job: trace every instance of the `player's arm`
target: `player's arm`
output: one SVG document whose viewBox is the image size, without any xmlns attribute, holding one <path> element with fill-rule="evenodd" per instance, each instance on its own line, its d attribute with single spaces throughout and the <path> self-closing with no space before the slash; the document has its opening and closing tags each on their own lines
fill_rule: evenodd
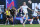
<svg viewBox="0 0 40 27">
<path fill-rule="evenodd" d="M 38 10 L 37 12 L 36 10 L 35 12 L 39 14 Z"/>
<path fill-rule="evenodd" d="M 21 7 L 17 9 L 17 13 L 18 11 L 18 10 L 22 9 L 22 6 L 19 6 Z"/>
<path fill-rule="evenodd" d="M 28 9 L 32 11 L 34 10 L 31 9 L 27 6 Z"/>
<path fill-rule="evenodd" d="M 35 12 L 39 14 L 38 10 L 35 10 Z"/>
<path fill-rule="evenodd" d="M 34 11 L 32 9 L 27 6 L 28 9 L 32 11 Z"/>
<path fill-rule="evenodd" d="M 22 7 L 21 5 L 19 9 L 18 7 L 19 11 Z"/>
</svg>

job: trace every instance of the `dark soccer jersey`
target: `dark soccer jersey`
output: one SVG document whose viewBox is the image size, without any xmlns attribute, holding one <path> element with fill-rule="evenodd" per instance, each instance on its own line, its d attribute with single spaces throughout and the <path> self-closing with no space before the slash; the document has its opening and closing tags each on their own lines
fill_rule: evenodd
<svg viewBox="0 0 40 27">
<path fill-rule="evenodd" d="M 15 13 L 15 9 L 13 10 L 12 8 L 10 11 L 11 15 L 14 15 Z"/>
</svg>

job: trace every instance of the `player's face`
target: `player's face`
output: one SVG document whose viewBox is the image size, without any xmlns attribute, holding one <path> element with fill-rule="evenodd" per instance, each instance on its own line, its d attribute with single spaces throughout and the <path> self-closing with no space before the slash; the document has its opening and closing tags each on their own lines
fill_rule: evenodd
<svg viewBox="0 0 40 27">
<path fill-rule="evenodd" d="M 11 8 L 14 9 L 14 8 L 15 7 Z"/>
<path fill-rule="evenodd" d="M 8 10 L 10 10 L 10 7 L 8 7 Z"/>
<path fill-rule="evenodd" d="M 23 5 L 26 5 L 26 2 L 24 2 Z"/>
<path fill-rule="evenodd" d="M 38 9 L 38 7 L 35 8 Z"/>
<path fill-rule="evenodd" d="M 32 0 L 28 0 L 30 1 Z"/>
</svg>

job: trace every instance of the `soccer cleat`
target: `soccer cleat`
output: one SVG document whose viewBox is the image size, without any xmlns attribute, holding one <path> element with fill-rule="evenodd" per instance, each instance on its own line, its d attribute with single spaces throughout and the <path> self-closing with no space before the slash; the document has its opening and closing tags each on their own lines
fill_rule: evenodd
<svg viewBox="0 0 40 27">
<path fill-rule="evenodd" d="M 23 27 L 25 27 L 25 24 L 23 22 Z"/>
<path fill-rule="evenodd" d="M 30 24 L 32 24 L 31 22 Z"/>
</svg>

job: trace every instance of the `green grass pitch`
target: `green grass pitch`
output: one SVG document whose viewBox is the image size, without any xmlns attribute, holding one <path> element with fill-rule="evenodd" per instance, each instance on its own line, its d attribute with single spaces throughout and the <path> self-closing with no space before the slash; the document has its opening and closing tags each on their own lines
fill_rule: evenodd
<svg viewBox="0 0 40 27">
<path fill-rule="evenodd" d="M 18 24 L 16 25 L 12 26 L 14 25 L 0 25 L 0 27 L 24 27 L 20 24 Z M 40 27 L 40 24 L 26 24 L 25 27 Z"/>
</svg>

